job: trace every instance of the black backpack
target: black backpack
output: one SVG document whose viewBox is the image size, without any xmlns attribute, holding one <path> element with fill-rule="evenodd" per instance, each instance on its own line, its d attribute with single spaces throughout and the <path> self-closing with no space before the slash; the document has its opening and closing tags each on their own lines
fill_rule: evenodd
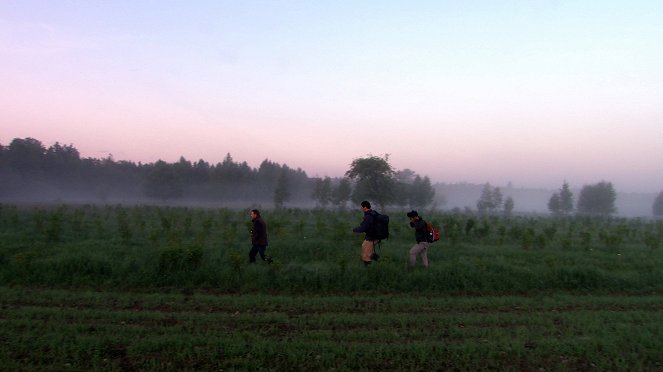
<svg viewBox="0 0 663 372">
<path fill-rule="evenodd" d="M 389 216 L 382 214 L 380 214 L 376 211 L 372 211 L 373 223 L 371 229 L 370 237 L 376 240 L 381 240 L 389 238 L 389 231 L 388 227 L 389 223 Z"/>
</svg>

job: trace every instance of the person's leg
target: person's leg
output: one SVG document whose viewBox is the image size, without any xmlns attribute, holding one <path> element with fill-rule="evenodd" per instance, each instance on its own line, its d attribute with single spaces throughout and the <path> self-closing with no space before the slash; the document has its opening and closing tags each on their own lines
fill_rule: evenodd
<svg viewBox="0 0 663 372">
<path fill-rule="evenodd" d="M 430 243 L 426 242 L 422 242 L 420 243 L 423 247 L 423 248 L 420 253 L 421 258 L 423 266 L 427 268 L 429 265 L 427 254 L 427 248 L 429 247 Z"/>
<path fill-rule="evenodd" d="M 258 246 L 254 245 L 252 245 L 252 247 L 249 253 L 249 262 L 251 263 L 255 263 L 256 255 L 258 252 Z"/>
<path fill-rule="evenodd" d="M 271 256 L 266 254 L 266 250 L 268 246 L 264 246 L 263 253 L 264 253 L 263 260 L 270 264 L 273 263 L 273 260 Z"/>
<path fill-rule="evenodd" d="M 374 261 L 378 261 L 380 256 L 379 255 L 377 251 L 378 245 L 379 245 L 381 241 L 373 241 L 371 256 L 371 260 Z"/>
<path fill-rule="evenodd" d="M 410 267 L 414 267 L 417 263 L 417 256 L 421 255 L 422 262 L 424 260 L 424 256 L 426 251 L 426 245 L 425 247 L 426 242 L 421 242 L 421 243 L 414 244 L 410 250 Z M 428 265 L 428 258 L 426 255 L 424 263 L 424 267 Z M 424 252 L 423 254 L 421 253 Z"/>
<path fill-rule="evenodd" d="M 373 252 L 373 241 L 364 240 L 362 243 L 362 251 L 361 258 L 364 263 L 367 264 L 371 262 L 371 256 Z"/>
<path fill-rule="evenodd" d="M 409 252 L 409 266 L 413 268 L 416 264 L 416 257 L 421 251 L 421 247 L 420 243 L 418 243 L 413 246 L 412 247 Z"/>
<path fill-rule="evenodd" d="M 262 260 L 264 261 L 266 260 L 265 256 L 266 246 L 262 245 L 258 246 L 258 253 L 259 253 Z"/>
</svg>

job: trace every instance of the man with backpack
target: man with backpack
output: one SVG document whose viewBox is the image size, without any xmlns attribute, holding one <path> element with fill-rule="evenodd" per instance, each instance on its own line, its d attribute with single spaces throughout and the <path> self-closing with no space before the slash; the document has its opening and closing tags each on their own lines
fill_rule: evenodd
<svg viewBox="0 0 663 372">
<path fill-rule="evenodd" d="M 409 250 L 409 268 L 413 268 L 416 264 L 416 258 L 418 254 L 421 258 L 421 260 L 424 267 L 428 268 L 428 263 L 427 250 L 430 244 L 428 226 L 426 222 L 419 216 L 417 211 L 413 210 L 407 213 L 407 217 L 410 219 L 410 226 L 415 229 L 415 236 L 416 244 Z"/>
<path fill-rule="evenodd" d="M 362 249 L 361 258 L 365 266 L 369 266 L 372 261 L 376 261 L 379 257 L 375 251 L 375 245 L 379 243 L 382 237 L 377 235 L 384 234 L 375 230 L 376 224 L 376 219 L 379 214 L 371 209 L 371 204 L 367 201 L 361 201 L 361 208 L 364 213 L 364 217 L 360 225 L 352 230 L 356 233 L 365 233 L 365 237 L 362 243 Z"/>
</svg>

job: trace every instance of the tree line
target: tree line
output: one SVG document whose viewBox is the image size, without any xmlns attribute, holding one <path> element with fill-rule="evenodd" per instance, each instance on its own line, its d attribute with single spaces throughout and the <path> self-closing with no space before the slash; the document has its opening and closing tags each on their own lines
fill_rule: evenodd
<svg viewBox="0 0 663 372">
<path fill-rule="evenodd" d="M 568 182 L 564 181 L 562 187 L 553 193 L 548 200 L 547 206 L 549 211 L 553 216 L 560 217 L 569 216 L 575 214 L 589 216 L 609 216 L 617 212 L 615 205 L 617 194 L 611 182 L 601 181 L 594 184 L 584 185 L 581 189 L 576 203 L 574 192 L 572 192 Z M 512 214 L 514 206 L 514 200 L 510 197 L 504 199 L 500 188 L 486 183 L 476 204 L 478 214 L 491 214 L 489 215 L 501 214 L 508 216 Z M 662 215 L 663 211 L 658 211 L 655 203 L 653 209 L 654 215 Z M 660 199 L 663 204 L 663 191 L 657 200 Z"/>
<path fill-rule="evenodd" d="M 57 143 L 47 147 L 34 138 L 16 138 L 8 145 L 0 145 L 0 200 L 12 200 L 106 202 L 141 201 L 145 198 L 162 202 L 211 202 L 228 203 L 232 202 L 273 205 L 278 208 L 290 205 L 344 208 L 350 203 L 358 204 L 362 200 L 370 200 L 383 209 L 387 206 L 408 207 L 418 209 L 442 207 L 435 202 L 445 203 L 445 195 L 436 195 L 429 177 L 419 175 L 410 169 L 396 170 L 391 166 L 388 155 L 380 156 L 369 155 L 353 160 L 343 177 L 310 177 L 303 171 L 265 159 L 256 169 L 244 162 L 235 161 L 229 153 L 216 165 L 200 159 L 194 163 L 182 157 L 172 164 L 161 160 L 147 164 L 113 160 L 112 156 L 100 159 L 82 157 L 74 146 Z M 591 215 L 611 215 L 617 212 L 615 207 L 616 193 L 611 182 L 602 181 L 595 184 L 583 186 L 576 199 L 567 182 L 548 199 L 548 209 L 555 217 L 574 214 Z M 511 196 L 504 196 L 501 189 L 486 182 L 476 203 L 476 210 L 465 207 L 467 213 L 512 215 L 515 203 Z M 663 190 L 652 204 L 653 216 L 663 216 Z"/>
<path fill-rule="evenodd" d="M 57 143 L 47 147 L 34 138 L 15 138 L 7 146 L 0 144 L 0 198 L 6 199 L 49 201 L 53 200 L 96 201 L 107 202 L 141 200 L 145 198 L 161 202 L 184 201 L 215 202 L 239 202 L 257 204 L 272 204 L 277 208 L 292 205 L 345 208 L 348 203 L 368 199 L 375 200 L 380 206 L 394 205 L 424 208 L 433 202 L 435 192 L 428 177 L 423 177 L 410 170 L 395 170 L 389 163 L 388 156 L 380 157 L 369 155 L 364 158 L 355 159 L 344 177 L 310 177 L 301 169 L 296 169 L 266 159 L 255 169 L 244 162 L 235 161 L 229 153 L 216 165 L 201 159 L 195 162 L 180 157 L 179 161 L 172 163 L 161 160 L 146 164 L 114 159 L 110 156 L 101 159 L 82 157 L 74 146 Z"/>
</svg>

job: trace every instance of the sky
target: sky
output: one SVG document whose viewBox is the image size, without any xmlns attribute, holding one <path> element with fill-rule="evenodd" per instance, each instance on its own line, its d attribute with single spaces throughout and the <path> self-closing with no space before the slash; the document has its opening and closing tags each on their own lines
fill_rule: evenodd
<svg viewBox="0 0 663 372">
<path fill-rule="evenodd" d="M 75 146 L 83 156 L 148 163 L 157 161 L 204 160 L 215 165 L 229 153 L 236 160 L 257 168 L 264 159 L 305 170 L 309 176 L 342 177 L 352 160 L 369 155 L 386 156 L 395 169 L 411 169 L 435 182 L 462 182 L 556 189 L 566 180 L 573 188 L 609 180 L 618 192 L 660 192 L 663 182 L 663 1 L 466 0 L 462 1 L 254 1 L 88 0 L 72 1 L 0 0 L 0 144 L 7 145 L 15 138 L 37 138 L 47 147 L 57 142 Z"/>
</svg>

